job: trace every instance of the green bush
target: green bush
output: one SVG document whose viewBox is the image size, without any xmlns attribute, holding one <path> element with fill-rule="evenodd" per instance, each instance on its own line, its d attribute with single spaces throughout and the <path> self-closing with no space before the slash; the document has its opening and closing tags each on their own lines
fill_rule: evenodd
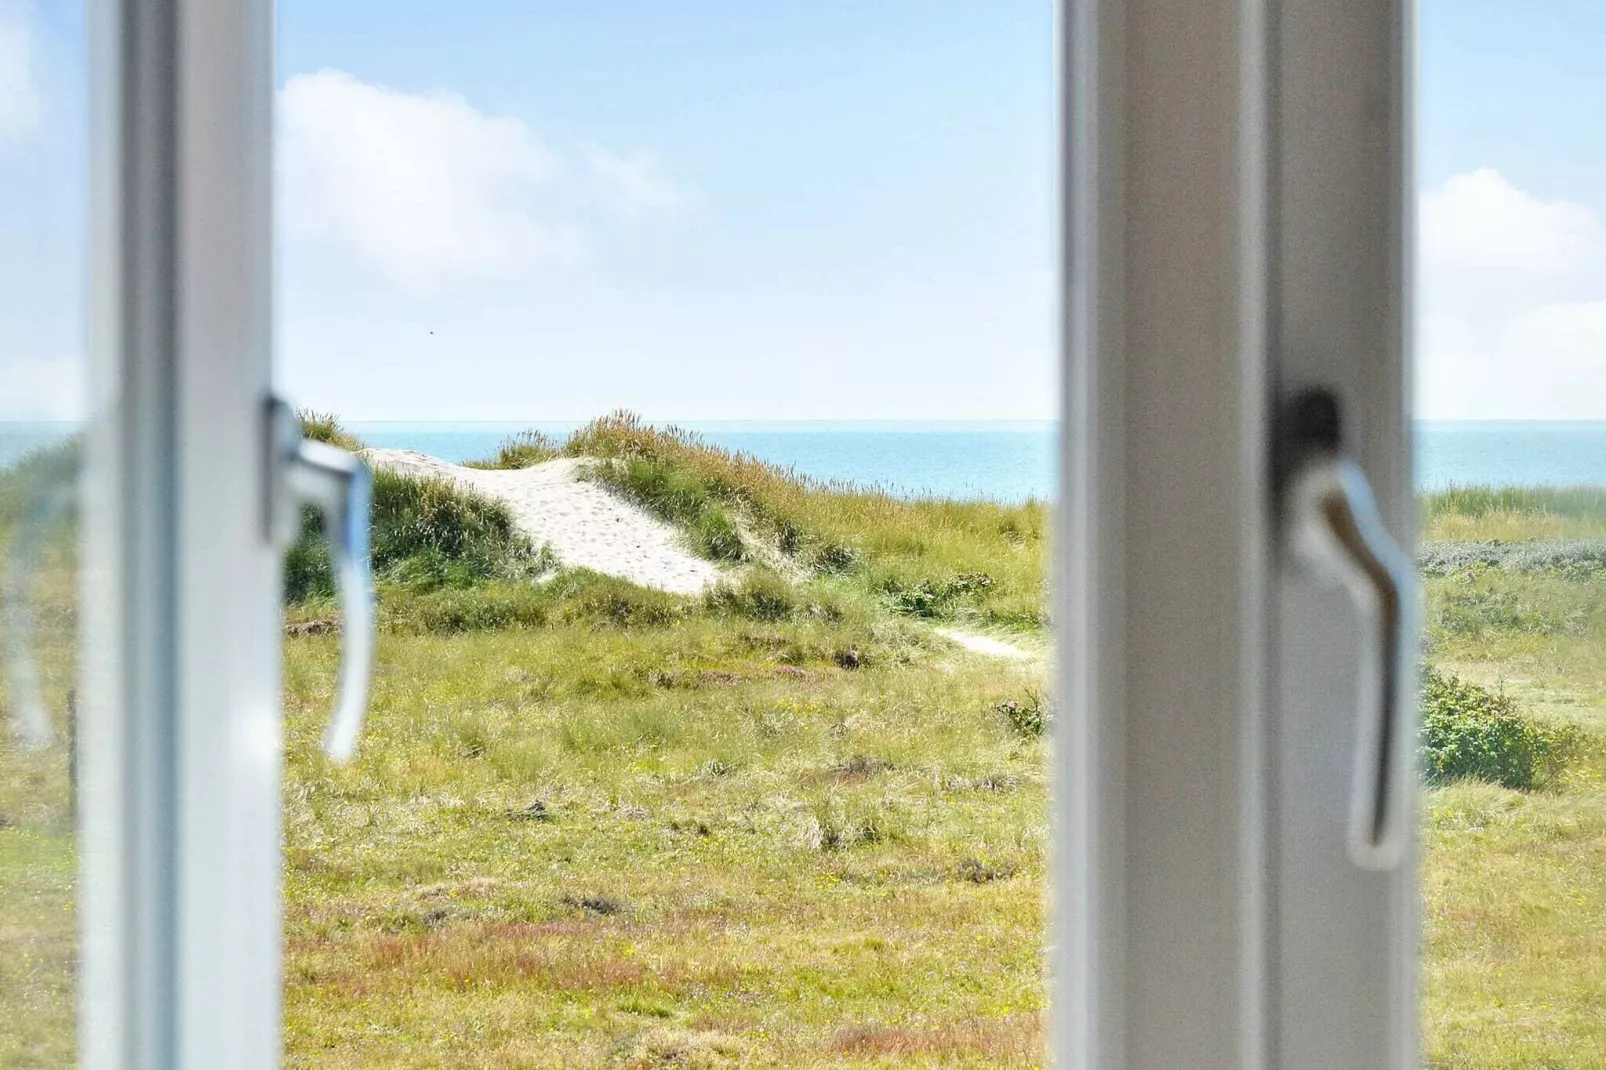
<svg viewBox="0 0 1606 1070">
<path fill-rule="evenodd" d="M 595 466 L 592 477 L 639 503 L 659 517 L 684 529 L 697 553 L 712 560 L 739 562 L 746 559 L 747 554 L 735 521 L 717 489 L 696 474 L 658 459 L 635 456 L 626 456 Z"/>
<path fill-rule="evenodd" d="M 387 632 L 406 634 L 449 634 L 467 631 L 540 627 L 548 623 L 553 613 L 553 599 L 547 585 L 519 582 L 478 584 L 471 589 L 449 587 L 420 592 L 388 584 L 382 591 L 379 603 L 380 625 Z"/>
<path fill-rule="evenodd" d="M 1425 672 L 1421 687 L 1421 731 L 1419 753 L 1425 776 L 1430 782 L 1441 783 L 1467 778 L 1484 780 L 1519 790 L 1528 790 L 1556 779 L 1579 742 L 1576 729 L 1541 724 L 1521 714 L 1511 696 L 1430 669 Z"/>
<path fill-rule="evenodd" d="M 1573 581 L 1592 581 L 1606 574 L 1606 538 L 1567 538 L 1518 543 L 1449 541 L 1425 544 L 1418 555 L 1418 571 L 1427 576 L 1467 575 L 1474 577 L 1482 570 L 1494 569 L 1519 574 L 1554 574 Z"/>
<path fill-rule="evenodd" d="M 545 585 L 555 602 L 560 604 L 557 615 L 564 623 L 582 623 L 620 627 L 662 627 L 686 619 L 691 601 L 685 597 L 637 585 L 623 579 L 583 569 L 570 569 Z"/>
<path fill-rule="evenodd" d="M 372 564 L 377 580 L 415 590 L 468 586 L 483 580 L 531 578 L 551 568 L 550 555 L 537 551 L 517 528 L 507 507 L 445 480 L 418 477 L 389 471 L 374 472 L 370 535 Z M 322 518 L 310 509 L 304 513 L 302 535 L 286 556 L 285 588 L 288 601 L 331 595 L 333 590 L 326 545 L 321 535 Z"/>
<path fill-rule="evenodd" d="M 925 577 L 911 584 L 889 579 L 884 586 L 890 605 L 899 612 L 918 617 L 931 618 L 949 615 L 957 603 L 967 601 L 970 596 L 987 591 L 994 586 L 994 580 L 987 573 L 964 573 L 938 582 Z"/>
<path fill-rule="evenodd" d="M 778 621 L 790 618 L 798 607 L 795 591 L 783 578 L 768 570 L 755 568 L 751 570 L 736 583 L 723 582 L 708 591 L 704 598 L 706 607 L 715 613 L 755 620 Z"/>
<path fill-rule="evenodd" d="M 998 704 L 994 709 L 1005 718 L 1012 730 L 1025 737 L 1040 737 L 1052 721 L 1050 705 L 1038 691 L 1028 689 L 1025 700 L 1009 700 Z"/>
</svg>

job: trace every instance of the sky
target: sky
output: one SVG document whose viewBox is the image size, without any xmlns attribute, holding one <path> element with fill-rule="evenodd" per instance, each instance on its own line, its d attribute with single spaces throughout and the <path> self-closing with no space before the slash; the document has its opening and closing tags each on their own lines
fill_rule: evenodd
<svg viewBox="0 0 1606 1070">
<path fill-rule="evenodd" d="M 353 420 L 578 420 L 624 406 L 654 419 L 1040 419 L 1055 415 L 1053 10 L 1051 0 L 685 0 L 681 2 L 280 0 L 277 83 L 277 380 L 291 400 Z M 1432 419 L 1606 419 L 1606 142 L 1584 118 L 1606 110 L 1606 4 L 1576 0 L 1522 6 L 1478 0 L 1423 0 L 1419 16 L 1417 412 Z M 0 419 L 70 418 L 82 408 L 86 108 L 82 0 L 0 0 Z"/>
</svg>

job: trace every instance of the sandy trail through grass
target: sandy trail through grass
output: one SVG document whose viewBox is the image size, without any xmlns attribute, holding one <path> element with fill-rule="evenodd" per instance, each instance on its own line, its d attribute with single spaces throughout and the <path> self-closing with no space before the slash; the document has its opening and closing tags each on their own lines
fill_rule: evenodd
<svg viewBox="0 0 1606 1070">
<path fill-rule="evenodd" d="M 515 470 L 486 470 L 463 467 L 416 451 L 368 448 L 362 455 L 371 466 L 414 475 L 445 478 L 507 505 L 518 527 L 538 546 L 546 544 L 561 563 L 623 578 L 638 584 L 678 594 L 701 594 L 718 582 L 722 575 L 718 567 L 686 550 L 675 528 L 597 484 L 580 479 L 581 459 L 561 458 Z"/>
<path fill-rule="evenodd" d="M 938 635 L 973 653 L 988 657 L 1014 661 L 1035 661 L 1039 655 L 1008 642 L 984 635 L 962 631 L 957 629 L 939 627 L 932 630 Z"/>
</svg>

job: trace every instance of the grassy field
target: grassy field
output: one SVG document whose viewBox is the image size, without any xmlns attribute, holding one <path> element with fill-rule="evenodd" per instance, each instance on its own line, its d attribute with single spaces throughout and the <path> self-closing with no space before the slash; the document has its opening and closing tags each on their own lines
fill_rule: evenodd
<svg viewBox="0 0 1606 1070">
<path fill-rule="evenodd" d="M 1606 491 L 1463 491 L 1426 500 L 1426 536 L 1442 543 L 1494 543 L 1503 563 L 1434 570 L 1424 578 L 1430 658 L 1435 664 L 1506 694 L 1541 723 L 1578 726 L 1586 743 L 1557 785 L 1528 793 L 1473 781 L 1428 789 L 1425 795 L 1424 912 L 1424 1033 L 1433 1068 L 1606 1067 L 1606 760 L 1606 572 L 1596 560 L 1606 539 Z M 1510 552 L 1548 547 L 1561 550 L 1549 567 L 1531 568 L 1535 556 Z"/>
<path fill-rule="evenodd" d="M 595 459 L 593 475 L 683 527 L 691 544 L 739 577 L 703 599 L 668 596 L 588 573 L 556 572 L 483 506 L 403 484 L 384 491 L 398 540 L 384 566 L 380 660 L 369 727 L 356 762 L 336 768 L 316 748 L 338 655 L 336 637 L 305 627 L 286 639 L 286 1056 L 293 1067 L 1028 1067 L 1042 1065 L 1046 806 L 1043 663 L 983 660 L 936 637 L 934 623 L 989 633 L 1037 650 L 1044 644 L 1042 507 L 899 500 L 810 483 L 619 418 L 602 421 L 566 444 L 527 437 L 487 463 L 517 467 L 568 451 Z M 1606 570 L 1606 505 L 1588 492 L 1463 492 L 1424 500 L 1428 660 L 1517 722 L 1573 740 L 1559 773 L 1526 791 L 1474 779 L 1432 784 L 1424 791 L 1424 1038 L 1433 1068 L 1606 1066 Z M 0 1005 L 0 1066 L 58 1066 L 69 1049 L 72 871 L 63 750 L 28 756 L 0 743 Z M 291 623 L 329 619 L 321 560 L 308 542 L 291 575 Z M 66 675 L 51 674 L 53 702 L 64 695 Z"/>
<path fill-rule="evenodd" d="M 291 639 L 287 678 L 291 781 L 287 789 L 287 1045 L 292 1066 L 1040 1066 L 1046 789 L 1040 721 L 1043 666 L 980 660 L 933 635 L 935 621 L 1042 644 L 1042 508 L 900 500 L 809 484 L 614 416 L 561 445 L 523 438 L 491 464 L 532 464 L 564 450 L 596 460 L 592 475 L 681 526 L 694 547 L 732 567 L 733 582 L 701 599 L 671 597 L 593 575 L 566 573 L 544 584 L 388 584 L 373 713 L 358 762 L 335 769 L 315 749 L 337 654 L 332 635 Z M 291 610 L 310 619 L 329 610 L 314 599 Z"/>
</svg>

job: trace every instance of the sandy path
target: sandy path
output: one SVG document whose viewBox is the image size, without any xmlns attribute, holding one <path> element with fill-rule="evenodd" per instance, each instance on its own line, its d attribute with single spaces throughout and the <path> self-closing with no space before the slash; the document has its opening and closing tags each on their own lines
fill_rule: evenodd
<svg viewBox="0 0 1606 1070">
<path fill-rule="evenodd" d="M 677 531 L 636 505 L 621 499 L 597 484 L 578 480 L 578 459 L 562 458 L 519 470 L 479 470 L 462 467 L 416 451 L 369 448 L 362 456 L 373 467 L 450 479 L 485 496 L 506 503 L 520 529 L 538 546 L 546 544 L 563 565 L 587 568 L 674 593 L 700 594 L 722 578 L 717 567 L 683 549 Z"/>
<path fill-rule="evenodd" d="M 1025 661 L 1035 660 L 1038 656 L 1015 645 L 983 635 L 946 628 L 933 628 L 935 633 L 974 653 L 985 656 L 1008 660 Z"/>
</svg>

